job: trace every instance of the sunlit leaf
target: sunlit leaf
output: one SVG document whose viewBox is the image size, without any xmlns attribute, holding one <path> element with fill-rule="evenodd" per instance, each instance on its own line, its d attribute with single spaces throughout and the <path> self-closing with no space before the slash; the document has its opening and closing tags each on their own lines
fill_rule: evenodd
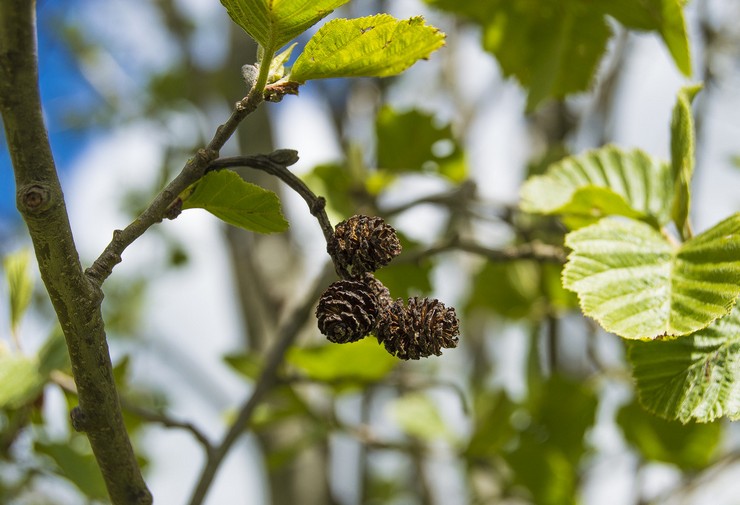
<svg viewBox="0 0 740 505">
<path fill-rule="evenodd" d="M 286 357 L 287 362 L 297 368 L 309 378 L 318 381 L 333 383 L 338 385 L 378 381 L 388 374 L 397 363 L 396 359 L 385 351 L 372 336 L 354 343 L 335 345 L 322 345 L 317 347 L 301 348 L 291 348 Z"/>
<path fill-rule="evenodd" d="M 232 20 L 240 26 L 264 48 L 275 51 L 291 40 L 297 37 L 320 20 L 330 14 L 333 10 L 350 0 L 221 0 Z"/>
<path fill-rule="evenodd" d="M 387 14 L 380 14 L 372 16 L 354 19 L 336 19 L 327 23 L 308 42 L 304 51 L 294 63 L 289 79 L 301 83 L 313 79 L 344 77 L 385 77 L 395 75 L 403 71 L 420 59 L 426 59 L 436 50 L 444 45 L 444 34 L 434 27 L 426 25 L 422 17 L 415 17 L 405 20 L 398 20 Z"/>
<path fill-rule="evenodd" d="M 453 436 L 441 416 L 437 406 L 426 395 L 419 393 L 415 393 L 402 396 L 393 401 L 389 406 L 391 416 L 403 431 L 409 435 L 428 441 L 443 440 L 452 440 Z"/>
<path fill-rule="evenodd" d="M 693 175 L 695 160 L 695 137 L 693 116 L 691 110 L 691 102 L 700 89 L 701 85 L 683 87 L 679 92 L 676 104 L 673 110 L 671 125 L 671 163 L 675 187 L 675 195 L 672 212 L 673 221 L 684 238 L 690 236 L 687 222 L 690 210 L 691 194 L 690 186 Z"/>
<path fill-rule="evenodd" d="M 641 404 L 650 411 L 667 419 L 676 419 L 685 423 L 690 421 L 709 422 L 725 416 L 735 420 L 740 419 L 740 310 L 736 307 L 729 316 L 720 319 L 708 327 L 693 334 L 670 340 L 650 342 L 631 342 L 628 351 Z"/>
<path fill-rule="evenodd" d="M 566 235 L 566 245 L 573 250 L 563 271 L 563 285 L 578 294 L 583 312 L 598 321 L 606 330 L 631 339 L 646 339 L 689 334 L 705 327 L 715 320 L 729 313 L 740 291 L 740 214 L 736 214 L 707 231 L 677 247 L 651 227 L 641 222 L 627 219 L 604 219 L 595 224 Z"/>
<path fill-rule="evenodd" d="M 674 184 L 669 165 L 653 159 L 642 151 L 638 150 L 624 152 L 613 146 L 607 146 L 576 156 L 568 157 L 551 166 L 544 175 L 532 177 L 523 186 L 521 192 L 521 206 L 526 212 L 561 215 L 569 226 L 576 228 L 591 224 L 608 215 L 620 215 L 644 220 L 658 227 L 670 221 L 670 206 L 674 192 Z"/>
<path fill-rule="evenodd" d="M 33 289 L 33 282 L 29 273 L 30 251 L 23 250 L 6 256 L 3 260 L 3 266 L 9 288 L 10 318 L 11 328 L 15 332 L 19 324 L 30 303 Z"/>
<path fill-rule="evenodd" d="M 641 456 L 647 460 L 658 461 L 676 465 L 687 470 L 695 470 L 704 468 L 709 464 L 718 447 L 722 431 L 721 423 L 693 424 L 684 425 L 676 421 L 668 421 L 648 412 L 635 402 L 627 405 L 620 410 L 617 416 L 617 421 L 627 441 L 638 450 Z"/>
<path fill-rule="evenodd" d="M 210 172 L 182 195 L 183 203 L 183 209 L 202 208 L 229 224 L 252 231 L 263 233 L 282 232 L 288 228 L 288 224 L 281 213 L 280 202 L 276 194 L 243 180 L 239 175 L 230 170 L 222 170 L 214 172 Z"/>
</svg>

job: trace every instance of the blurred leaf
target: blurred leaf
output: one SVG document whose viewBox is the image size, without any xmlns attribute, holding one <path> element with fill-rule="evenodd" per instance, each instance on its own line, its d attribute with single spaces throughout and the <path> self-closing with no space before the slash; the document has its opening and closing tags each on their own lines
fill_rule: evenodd
<svg viewBox="0 0 740 505">
<path fill-rule="evenodd" d="M 527 488 L 536 504 L 557 505 L 570 505 L 576 503 L 576 488 L 579 477 L 581 461 L 586 451 L 585 435 L 588 429 L 594 424 L 598 402 L 596 394 L 582 382 L 555 375 L 542 384 L 541 395 L 529 398 L 534 402 L 528 406 L 531 418 L 528 423 L 522 422 L 519 444 L 504 456 L 514 472 L 513 477 L 514 482 Z"/>
<path fill-rule="evenodd" d="M 674 247 L 663 235 L 644 223 L 632 220 L 604 219 L 595 224 L 566 235 L 566 245 L 573 249 L 563 272 L 563 286 L 578 293 L 583 313 L 597 320 L 606 330 L 631 339 L 653 339 L 665 336 L 685 335 L 701 329 L 730 312 L 740 291 L 740 214 L 736 214 L 678 247 Z"/>
<path fill-rule="evenodd" d="M 11 331 L 15 332 L 30 303 L 33 290 L 33 283 L 29 271 L 29 266 L 31 255 L 29 250 L 25 249 L 15 253 L 7 255 L 3 260 L 3 266 L 9 289 L 10 317 Z"/>
<path fill-rule="evenodd" d="M 298 396 L 293 388 L 287 385 L 283 385 L 275 388 L 271 391 L 267 400 L 263 402 L 256 408 L 253 416 L 250 422 L 250 426 L 255 430 L 268 430 L 275 427 L 280 422 L 291 419 L 297 416 L 303 416 L 308 415 L 309 411 L 303 400 Z"/>
<path fill-rule="evenodd" d="M 347 344 L 328 344 L 315 347 L 299 348 L 291 348 L 286 357 L 287 362 L 302 371 L 308 378 L 318 381 L 350 386 L 354 383 L 363 383 L 379 381 L 389 373 L 396 364 L 398 360 L 386 352 L 372 336 L 356 342 Z"/>
<path fill-rule="evenodd" d="M 431 293 L 432 287 L 430 279 L 432 271 L 433 263 L 431 259 L 425 258 L 415 263 L 407 263 L 399 261 L 393 262 L 377 271 L 375 275 L 389 290 L 392 298 L 402 298 L 406 299 L 413 296 L 424 296 Z M 397 232 L 402 248 L 402 254 L 414 254 L 421 246 L 401 233 Z"/>
<path fill-rule="evenodd" d="M 455 139 L 450 125 L 440 126 L 435 125 L 433 116 L 414 110 L 399 114 L 387 105 L 379 111 L 376 119 L 377 153 L 378 168 L 396 172 L 412 172 L 429 171 L 440 174 L 457 183 L 463 181 L 467 176 L 467 169 L 462 149 Z M 446 152 L 439 152 L 440 147 L 447 147 Z"/>
<path fill-rule="evenodd" d="M 401 396 L 392 402 L 389 406 L 391 417 L 406 434 L 427 441 L 445 440 L 452 441 L 454 436 L 442 419 L 437 406 L 425 395 L 421 393 L 413 393 Z"/>
<path fill-rule="evenodd" d="M 276 194 L 243 180 L 238 174 L 230 170 L 222 170 L 206 174 L 201 180 L 197 182 L 182 195 L 183 203 L 183 209 L 198 208 L 203 208 L 229 224 L 252 231 L 263 233 L 282 232 L 288 228 L 288 224 L 281 213 L 280 202 Z"/>
<path fill-rule="evenodd" d="M 238 353 L 224 356 L 224 360 L 233 370 L 250 379 L 255 380 L 257 379 L 262 370 L 263 365 L 263 361 L 262 357 L 255 353 Z"/>
<path fill-rule="evenodd" d="M 734 420 L 740 419 L 740 308 L 735 307 L 730 315 L 716 321 L 708 327 L 693 334 L 675 339 L 650 342 L 631 342 L 628 348 L 628 357 L 633 366 L 633 372 L 640 402 L 647 410 L 667 419 L 675 419 L 685 423 L 691 421 L 710 422 L 724 416 Z"/>
<path fill-rule="evenodd" d="M 45 382 L 45 377 L 39 373 L 37 360 L 18 355 L 12 355 L 0 349 L 0 385 L 0 408 L 18 408 L 35 399 L 41 391 Z"/>
<path fill-rule="evenodd" d="M 511 319 L 520 319 L 533 316 L 537 309 L 538 302 L 542 299 L 540 288 L 540 269 L 535 261 L 514 261 L 512 262 L 487 262 L 479 272 L 474 276 L 472 293 L 466 311 L 470 310 L 476 307 L 484 307 L 503 317 Z"/>
<path fill-rule="evenodd" d="M 699 470 L 708 466 L 718 446 L 722 432 L 722 427 L 721 423 L 698 424 L 694 423 L 685 425 L 675 421 L 667 421 L 649 413 L 637 403 L 633 402 L 623 407 L 617 415 L 617 422 L 620 426 L 627 441 L 638 450 L 642 457 L 648 460 L 658 461 L 676 465 L 685 470 Z"/>
<path fill-rule="evenodd" d="M 560 98 L 589 88 L 612 32 L 604 16 L 611 15 L 630 28 L 655 31 L 660 34 L 679 68 L 686 76 L 691 74 L 690 55 L 682 9 L 677 0 L 603 0 L 596 2 L 585 0 L 491 0 L 484 2 L 461 2 L 457 0 L 425 0 L 430 5 L 471 19 L 482 27 L 484 48 L 496 56 L 505 76 L 514 76 L 529 92 L 527 108 L 531 110 L 544 100 L 551 97 Z"/>
<path fill-rule="evenodd" d="M 38 367 L 39 373 L 45 377 L 54 370 L 66 370 L 70 368 L 70 361 L 67 346 L 61 329 L 58 325 L 50 336 L 39 350 L 38 355 Z"/>
<path fill-rule="evenodd" d="M 73 483 L 84 495 L 91 499 L 105 501 L 109 500 L 107 490 L 97 463 L 88 444 L 88 449 L 84 451 L 78 448 L 82 443 L 87 443 L 87 439 L 82 436 L 75 436 L 75 444 L 65 443 L 48 443 L 37 441 L 34 445 L 36 452 L 49 456 L 57 464 L 56 472 Z"/>
<path fill-rule="evenodd" d="M 415 17 L 405 20 L 398 20 L 387 14 L 380 14 L 356 19 L 336 19 L 328 22 L 309 40 L 303 52 L 294 63 L 289 79 L 301 83 L 313 79 L 344 77 L 385 77 L 395 75 L 403 71 L 420 59 L 426 59 L 436 50 L 444 45 L 445 35 L 433 26 L 426 25 L 423 18 Z"/>
<path fill-rule="evenodd" d="M 612 16 L 625 26 L 632 29 L 658 32 L 669 50 L 678 69 L 687 77 L 691 77 L 691 57 L 688 36 L 681 2 L 677 0 L 602 0 L 601 6 L 607 14 Z"/>
<path fill-rule="evenodd" d="M 474 423 L 473 432 L 465 452 L 466 457 L 473 460 L 484 459 L 500 453 L 506 445 L 510 444 L 518 432 L 512 425 L 511 418 L 515 411 L 521 407 L 512 402 L 503 391 L 486 391 L 476 395 L 474 403 Z"/>
<path fill-rule="evenodd" d="M 348 2 L 349 0 L 282 0 L 278 1 L 270 0 L 221 0 L 233 21 L 241 27 L 264 48 L 274 51 L 300 35 L 320 20 L 328 15 L 336 8 Z"/>
<path fill-rule="evenodd" d="M 433 6 L 468 16 L 483 27 L 483 47 L 495 55 L 505 76 L 514 76 L 529 92 L 527 107 L 530 111 L 548 97 L 562 98 L 571 93 L 587 90 L 591 83 L 598 63 L 605 51 L 611 32 L 600 9 L 594 7 L 592 3 L 579 0 L 490 0 L 486 2 L 460 2 L 453 0 L 426 0 Z"/>
<path fill-rule="evenodd" d="M 674 183 L 669 166 L 652 158 L 639 149 L 625 152 L 614 146 L 607 146 L 576 156 L 570 156 L 551 166 L 545 175 L 530 178 L 521 189 L 521 207 L 525 212 L 560 215 L 568 219 L 567 224 L 574 228 L 591 224 L 608 215 L 620 215 L 644 220 L 657 227 L 666 224 L 670 219 L 670 207 L 674 192 Z"/>
<path fill-rule="evenodd" d="M 672 212 L 673 221 L 684 239 L 688 238 L 691 234 L 688 225 L 691 197 L 691 183 L 693 175 L 695 160 L 695 140 L 694 123 L 691 108 L 691 102 L 702 86 L 697 84 L 683 88 L 679 91 L 676 104 L 673 110 L 671 125 L 671 163 L 673 176 L 675 183 L 675 194 Z"/>
<path fill-rule="evenodd" d="M 334 163 L 318 165 L 307 175 L 305 182 L 313 189 L 316 194 L 320 194 L 326 197 L 330 207 L 341 215 L 353 215 L 356 210 L 355 197 L 363 195 L 364 189 L 361 181 L 355 177 L 349 167 Z"/>
</svg>

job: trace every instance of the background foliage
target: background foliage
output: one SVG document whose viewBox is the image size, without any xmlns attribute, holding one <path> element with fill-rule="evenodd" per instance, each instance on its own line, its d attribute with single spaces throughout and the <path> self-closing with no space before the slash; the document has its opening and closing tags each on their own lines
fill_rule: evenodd
<svg viewBox="0 0 740 505">
<path fill-rule="evenodd" d="M 738 80 L 738 11 L 731 1 L 696 0 L 686 7 L 678 0 L 588 1 L 380 2 L 320 2 L 342 17 L 363 18 L 387 11 L 403 19 L 420 13 L 447 34 L 446 47 L 394 79 L 313 80 L 329 76 L 367 75 L 344 65 L 341 52 L 317 75 L 296 62 L 309 37 L 301 36 L 288 65 L 295 63 L 302 94 L 265 106 L 242 125 L 226 154 L 268 152 L 276 147 L 297 149 L 303 160 L 294 168 L 314 192 L 326 197 L 333 223 L 359 212 L 383 216 L 401 231 L 404 253 L 378 275 L 396 297 L 432 295 L 456 306 L 462 322 L 461 346 L 437 359 L 401 364 L 369 339 L 345 346 L 327 345 L 309 314 L 267 398 L 257 407 L 249 424 L 250 449 L 238 451 L 209 496 L 212 503 L 678 503 L 683 499 L 732 503 L 739 450 L 736 425 L 717 419 L 740 411 L 737 310 L 726 314 L 737 295 L 736 268 L 717 269 L 737 244 L 715 248 L 706 230 L 736 238 L 737 198 L 689 198 L 692 187 L 723 195 L 719 169 L 730 173 L 733 151 L 711 156 L 725 131 L 739 126 L 714 119 L 734 100 L 728 92 Z M 266 354 L 291 307 L 301 303 L 326 259 L 320 230 L 303 205 L 265 176 L 244 171 L 245 178 L 280 195 L 290 229 L 268 235 L 244 232 L 192 211 L 160 227 L 126 261 L 107 286 L 105 311 L 128 426 L 159 502 L 185 502 L 201 465 L 197 434 L 215 441 L 264 370 Z M 167 57 L 156 60 L 124 33 L 112 32 L 95 21 L 128 11 L 81 0 L 76 8 L 41 2 L 41 32 L 53 33 L 97 99 L 92 107 L 65 110 L 60 128 L 96 134 L 144 153 L 139 157 L 104 154 L 67 184 L 81 254 L 93 259 L 114 227 L 124 226 L 210 135 L 247 90 L 238 69 L 256 61 L 255 46 L 219 5 L 161 0 L 135 3 Z M 5 306 L 0 354 L 0 500 L 4 503 L 82 503 L 107 497 L 85 438 L 69 429 L 66 411 L 75 404 L 64 346 L 14 222 L 2 243 Z M 253 183 L 242 190 L 261 195 L 225 221 L 260 232 L 285 230 L 276 199 Z M 613 258 L 593 242 L 594 235 L 631 252 L 615 260 L 638 268 L 631 279 L 595 275 Z M 270 40 L 263 24 L 244 28 L 263 45 L 278 50 L 311 23 L 307 13 Z M 652 116 L 662 117 L 663 142 L 633 141 L 621 131 Z M 665 310 L 657 292 L 701 306 L 699 321 Z M 220 215 L 211 204 L 218 192 L 203 184 L 184 203 Z M 644 50 L 663 60 L 662 73 L 634 77 Z M 564 244 L 574 251 L 564 280 L 579 296 L 560 286 Z M 643 301 L 656 301 L 656 307 L 624 323 Z M 678 270 L 680 277 L 706 284 L 682 286 L 665 272 Z M 659 231 L 665 226 L 683 243 L 678 249 Z M 689 334 L 676 340 L 644 342 L 639 338 Z M 630 303 L 618 307 L 610 300 L 618 294 Z M 651 109 L 631 106 L 643 95 Z M 437 48 L 440 39 L 430 30 L 428 44 Z M 509 132 L 492 122 L 505 115 Z M 708 292 L 722 297 L 702 306 Z M 684 86 L 703 81 L 703 91 Z M 686 226 L 690 215 L 698 232 Z"/>
</svg>

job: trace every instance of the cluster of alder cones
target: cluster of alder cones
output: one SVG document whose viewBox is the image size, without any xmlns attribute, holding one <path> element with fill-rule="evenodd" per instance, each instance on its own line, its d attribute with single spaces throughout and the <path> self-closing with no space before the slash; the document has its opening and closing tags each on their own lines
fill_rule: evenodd
<svg viewBox="0 0 740 505">
<path fill-rule="evenodd" d="M 336 225 L 334 234 L 326 248 L 345 279 L 332 283 L 320 298 L 316 313 L 319 329 L 331 342 L 338 343 L 354 342 L 373 334 L 390 354 L 405 360 L 440 355 L 443 348 L 455 348 L 458 342 L 459 324 L 454 308 L 448 308 L 436 299 L 412 297 L 406 305 L 402 299 L 393 300 L 387 288 L 372 273 L 386 265 L 402 251 L 396 231 L 379 217 L 356 215 Z"/>
</svg>

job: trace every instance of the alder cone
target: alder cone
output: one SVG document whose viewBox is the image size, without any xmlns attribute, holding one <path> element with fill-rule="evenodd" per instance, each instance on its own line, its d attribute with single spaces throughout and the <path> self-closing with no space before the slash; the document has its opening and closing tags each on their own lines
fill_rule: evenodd
<svg viewBox="0 0 740 505">
<path fill-rule="evenodd" d="M 363 280 L 371 289 L 376 298 L 379 314 L 383 314 L 389 310 L 393 300 L 387 287 L 371 273 L 365 273 Z"/>
<path fill-rule="evenodd" d="M 459 323 L 454 308 L 448 308 L 436 299 L 420 298 L 413 297 L 408 300 L 408 306 L 405 306 L 402 299 L 398 299 L 392 303 L 388 311 L 383 314 L 378 324 L 376 332 L 376 337 L 389 353 L 401 359 L 407 360 L 411 359 L 415 360 L 433 355 L 441 356 L 443 348 L 453 348 L 457 346 L 459 331 Z"/>
<path fill-rule="evenodd" d="M 389 225 L 380 217 L 371 217 L 363 215 L 355 215 L 337 225 L 333 236 L 328 243 L 327 250 L 341 268 L 352 278 L 358 278 L 367 272 L 373 272 L 379 268 L 386 265 L 401 252 L 401 246 L 397 235 L 393 227 Z"/>
<path fill-rule="evenodd" d="M 327 336 L 328 340 L 335 343 L 348 343 L 358 341 L 372 332 L 375 328 L 379 312 L 376 294 L 373 287 L 362 281 L 346 280 L 333 282 L 322 295 L 317 306 L 316 315 L 321 333 Z"/>
</svg>

